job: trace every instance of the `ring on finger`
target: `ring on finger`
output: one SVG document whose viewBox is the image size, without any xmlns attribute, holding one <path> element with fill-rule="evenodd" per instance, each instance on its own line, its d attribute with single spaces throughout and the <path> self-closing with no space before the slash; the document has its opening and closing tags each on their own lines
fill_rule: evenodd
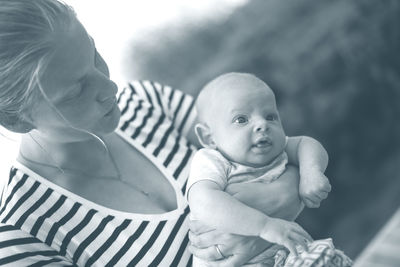
<svg viewBox="0 0 400 267">
<path fill-rule="evenodd" d="M 222 258 L 220 259 L 225 259 L 226 258 L 223 254 L 218 246 L 219 245 L 216 245 L 214 246 L 216 251 L 217 251 L 217 254 Z"/>
</svg>

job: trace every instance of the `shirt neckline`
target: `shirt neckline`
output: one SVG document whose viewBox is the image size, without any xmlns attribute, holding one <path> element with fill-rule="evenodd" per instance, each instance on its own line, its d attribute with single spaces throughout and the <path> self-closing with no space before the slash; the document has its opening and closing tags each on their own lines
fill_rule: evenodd
<svg viewBox="0 0 400 267">
<path fill-rule="evenodd" d="M 133 139 L 127 138 L 121 130 L 117 129 L 115 132 L 122 138 L 137 149 L 162 173 L 173 188 L 175 192 L 177 208 L 171 211 L 162 213 L 150 214 L 127 212 L 118 210 L 104 206 L 82 197 L 54 183 L 38 174 L 20 162 L 15 159 L 13 165 L 13 166 L 27 174 L 32 178 L 47 186 L 48 187 L 53 189 L 57 192 L 66 196 L 72 200 L 81 203 L 88 208 L 92 208 L 105 214 L 117 217 L 131 219 L 147 221 L 154 220 L 162 220 L 175 219 L 183 213 L 187 205 L 178 183 L 159 161 L 153 161 L 148 152 Z"/>
</svg>

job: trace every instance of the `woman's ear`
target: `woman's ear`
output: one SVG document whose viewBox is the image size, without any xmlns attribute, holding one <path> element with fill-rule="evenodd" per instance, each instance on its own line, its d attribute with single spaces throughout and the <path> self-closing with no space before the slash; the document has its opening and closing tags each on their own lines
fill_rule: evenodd
<svg viewBox="0 0 400 267">
<path fill-rule="evenodd" d="M 210 129 L 207 125 L 201 123 L 197 123 L 195 126 L 195 132 L 198 139 L 200 143 L 203 147 L 209 148 L 216 149 L 216 144 L 212 136 Z"/>
</svg>

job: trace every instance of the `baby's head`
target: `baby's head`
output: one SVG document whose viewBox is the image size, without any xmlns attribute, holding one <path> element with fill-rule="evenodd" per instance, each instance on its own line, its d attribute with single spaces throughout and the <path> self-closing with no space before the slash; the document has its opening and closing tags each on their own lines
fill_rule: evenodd
<svg viewBox="0 0 400 267">
<path fill-rule="evenodd" d="M 261 80 L 252 74 L 242 73 L 228 73 L 217 77 L 206 85 L 200 93 L 197 100 L 196 107 L 200 122 L 195 126 L 196 134 L 201 144 L 205 147 L 215 149 L 222 153 L 227 159 L 242 164 L 255 167 L 260 167 L 269 163 L 284 150 L 286 139 L 276 105 L 275 97 L 273 91 Z"/>
</svg>

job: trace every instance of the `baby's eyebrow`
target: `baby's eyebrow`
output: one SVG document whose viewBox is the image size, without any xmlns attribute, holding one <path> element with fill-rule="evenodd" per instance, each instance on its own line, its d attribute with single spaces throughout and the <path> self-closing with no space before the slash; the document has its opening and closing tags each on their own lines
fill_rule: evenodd
<svg viewBox="0 0 400 267">
<path fill-rule="evenodd" d="M 248 113 L 249 111 L 245 109 L 239 109 L 235 108 L 228 111 L 230 112 L 228 113 L 233 114 L 244 113 Z"/>
</svg>

